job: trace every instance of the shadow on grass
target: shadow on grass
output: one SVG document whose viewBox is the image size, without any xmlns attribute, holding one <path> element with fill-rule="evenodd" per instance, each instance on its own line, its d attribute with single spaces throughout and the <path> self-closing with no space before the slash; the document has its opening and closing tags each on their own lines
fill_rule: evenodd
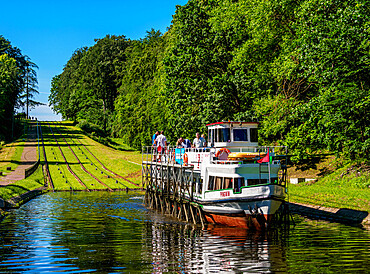
<svg viewBox="0 0 370 274">
<path fill-rule="evenodd" d="M 35 161 L 29 161 L 25 162 L 13 160 L 9 161 L 0 160 L 0 162 L 4 162 L 11 163 L 18 165 L 31 165 L 35 163 L 36 162 L 37 162 L 37 160 Z M 12 171 L 14 171 L 13 169 Z"/>
<path fill-rule="evenodd" d="M 61 147 L 68 147 L 68 144 L 69 144 L 70 147 L 76 146 L 80 146 L 81 145 L 71 143 L 66 144 L 64 141 L 64 140 L 59 141 L 58 139 L 58 144 L 59 145 L 56 144 L 44 144 L 45 147 L 56 147 L 57 149 L 58 145 L 60 146 Z"/>
<path fill-rule="evenodd" d="M 11 184 L 7 185 L 0 185 L 0 198 L 5 199 L 3 200 L 8 200 L 14 197 L 16 197 L 22 195 L 22 194 L 30 191 L 31 190 L 27 188 L 22 186 Z M 4 197 L 1 190 L 6 189 L 11 192 L 11 194 Z"/>
<path fill-rule="evenodd" d="M 296 213 L 311 219 L 328 220 L 328 221 L 342 223 L 347 225 L 356 226 L 361 226 L 361 223 L 368 217 L 369 213 L 366 211 L 362 211 L 344 208 L 342 208 L 335 212 L 329 212 L 324 210 L 318 209 L 308 206 L 293 203 L 289 203 L 289 208 L 292 213 Z"/>
</svg>

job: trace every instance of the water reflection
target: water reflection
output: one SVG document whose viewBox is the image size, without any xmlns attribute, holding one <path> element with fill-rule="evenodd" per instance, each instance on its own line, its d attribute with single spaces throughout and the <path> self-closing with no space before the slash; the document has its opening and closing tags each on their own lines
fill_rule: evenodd
<svg viewBox="0 0 370 274">
<path fill-rule="evenodd" d="M 369 233 L 360 229 L 333 223 L 313 221 L 295 216 L 296 226 L 288 230 L 274 230 L 267 233 L 248 232 L 247 230 L 210 225 L 206 230 L 201 230 L 148 210 L 142 206 L 142 197 L 134 194 L 96 192 L 75 194 L 65 193 L 52 193 L 41 196 L 11 213 L 0 225 L 0 272 L 13 273 L 36 272 L 62 272 L 133 273 L 137 272 L 152 273 L 174 272 L 187 273 L 257 273 L 276 272 L 311 273 L 344 271 L 349 272 L 366 272 L 369 268 Z"/>
<path fill-rule="evenodd" d="M 214 272 L 233 273 L 269 272 L 273 270 L 278 270 L 283 271 L 287 269 L 284 255 L 285 251 L 283 246 L 276 244 L 272 238 L 277 235 L 275 233 L 251 232 L 242 229 L 217 226 L 213 225 L 202 231 L 187 225 L 152 223 L 147 223 L 143 235 L 144 239 L 151 239 L 151 242 L 147 242 L 143 257 L 149 257 L 153 262 L 153 272 L 160 273 L 170 271 L 188 273 L 210 273 Z"/>
</svg>

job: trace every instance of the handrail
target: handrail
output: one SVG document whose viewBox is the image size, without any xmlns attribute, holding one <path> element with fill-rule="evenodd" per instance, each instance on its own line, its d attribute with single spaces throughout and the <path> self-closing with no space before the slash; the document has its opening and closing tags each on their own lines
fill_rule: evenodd
<svg viewBox="0 0 370 274">
<path fill-rule="evenodd" d="M 25 176 L 26 179 L 28 177 L 36 171 L 40 163 L 40 159 L 38 159 L 37 162 L 36 162 L 31 166 L 27 168 L 24 170 Z"/>
</svg>

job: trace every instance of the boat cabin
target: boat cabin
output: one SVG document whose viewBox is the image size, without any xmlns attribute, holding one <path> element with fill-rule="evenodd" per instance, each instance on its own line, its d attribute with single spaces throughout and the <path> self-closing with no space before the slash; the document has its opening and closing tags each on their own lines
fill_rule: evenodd
<svg viewBox="0 0 370 274">
<path fill-rule="evenodd" d="M 247 122 L 225 121 L 205 125 L 208 127 L 208 146 L 211 147 L 221 148 L 224 147 L 232 148 L 247 147 L 245 146 L 251 147 L 258 146 L 258 122 Z"/>
</svg>

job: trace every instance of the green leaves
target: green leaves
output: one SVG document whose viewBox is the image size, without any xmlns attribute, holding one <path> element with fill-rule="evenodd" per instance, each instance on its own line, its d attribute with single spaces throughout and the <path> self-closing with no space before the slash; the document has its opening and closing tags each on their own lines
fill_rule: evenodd
<svg viewBox="0 0 370 274">
<path fill-rule="evenodd" d="M 180 136 L 190 138 L 198 131 L 205 131 L 205 124 L 221 120 L 256 119 L 260 121 L 260 144 L 276 143 L 289 145 L 297 160 L 305 159 L 309 155 L 329 150 L 350 158 L 369 157 L 369 127 L 368 119 L 370 80 L 370 12 L 367 0 L 346 1 L 332 0 L 270 0 L 266 1 L 248 0 L 215 0 L 207 1 L 189 0 L 185 6 L 178 6 L 169 31 L 163 36 L 159 31 L 149 30 L 145 38 L 138 40 L 128 40 L 123 36 L 108 36 L 97 40 L 93 47 L 78 50 L 68 62 L 62 74 L 53 79 L 50 103 L 67 118 L 84 119 L 106 129 L 107 133 L 124 138 L 128 144 L 137 148 L 144 144 L 149 144 L 151 136 L 156 130 L 164 129 L 169 140 L 173 142 Z"/>
<path fill-rule="evenodd" d="M 37 92 L 37 78 L 35 69 L 37 66 L 26 56 L 21 54 L 21 51 L 17 48 L 12 46 L 10 42 L 1 36 L 0 37 L 0 140 L 8 140 L 12 138 L 12 119 L 15 107 L 21 106 L 26 103 L 27 107 L 30 105 L 34 105 L 39 103 L 30 99 Z M 25 102 L 21 98 L 26 98 Z"/>
<path fill-rule="evenodd" d="M 294 117 L 298 121 L 298 126 L 292 129 L 287 136 L 287 143 L 297 156 L 297 159 L 302 159 L 300 152 L 306 151 L 302 147 L 309 147 L 311 153 L 316 152 L 322 149 L 335 152 L 353 160 L 358 157 L 367 158 L 370 152 L 369 139 L 370 128 L 369 123 L 370 115 L 368 110 L 370 106 L 369 96 L 370 92 L 353 85 L 342 85 L 323 91 L 318 97 L 314 98 L 307 103 L 297 108 Z"/>
</svg>

